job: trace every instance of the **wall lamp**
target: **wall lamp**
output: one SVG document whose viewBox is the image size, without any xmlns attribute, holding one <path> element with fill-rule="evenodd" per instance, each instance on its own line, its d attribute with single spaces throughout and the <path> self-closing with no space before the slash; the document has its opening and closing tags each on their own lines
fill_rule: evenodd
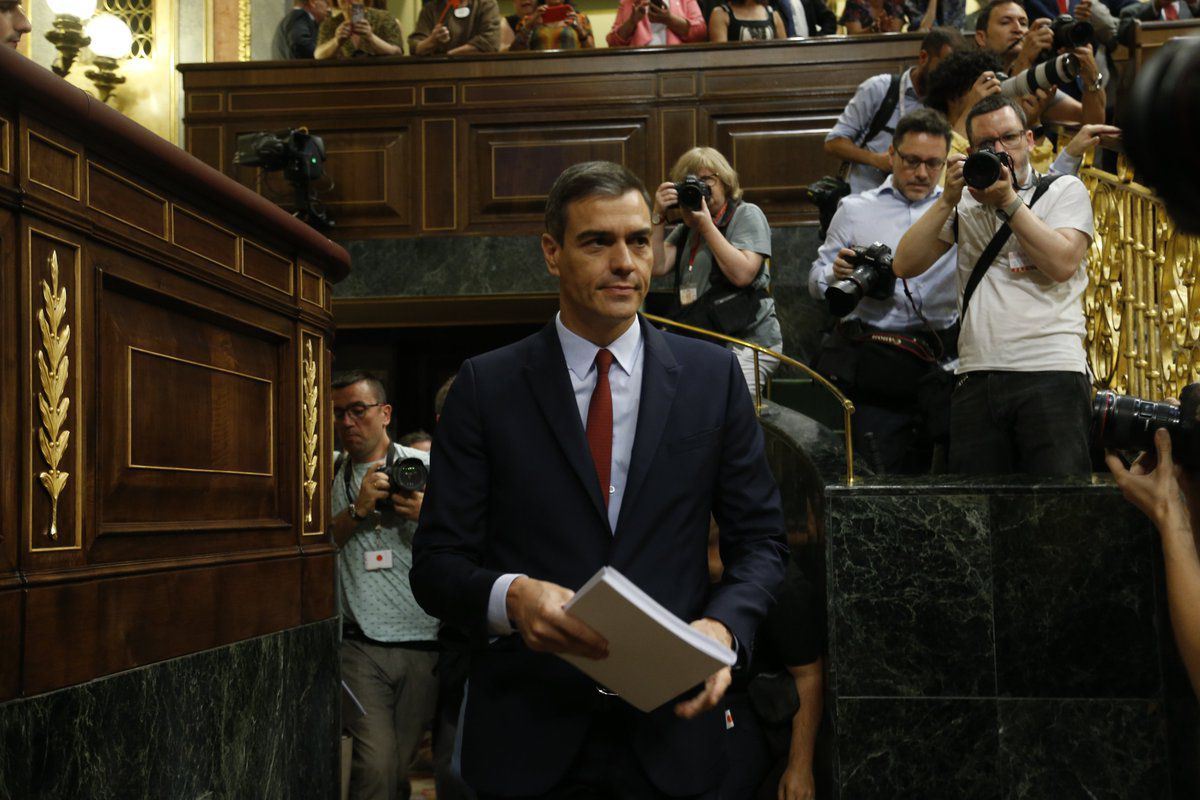
<svg viewBox="0 0 1200 800">
<path fill-rule="evenodd" d="M 101 101 L 106 103 L 117 87 L 125 82 L 125 77 L 117 74 L 119 60 L 130 56 L 133 39 L 131 31 L 125 21 L 111 14 L 98 14 L 87 23 L 86 32 L 91 40 L 91 49 L 94 55 L 93 68 L 85 72 L 86 77 L 90 79 L 96 87 Z"/>
<path fill-rule="evenodd" d="M 60 56 L 52 66 L 52 71 L 65 78 L 80 50 L 90 44 L 90 38 L 85 34 L 82 21 L 91 17 L 95 12 L 96 0 L 48 0 L 48 4 L 55 17 L 52 30 L 46 32 L 45 36 L 59 52 Z"/>
</svg>

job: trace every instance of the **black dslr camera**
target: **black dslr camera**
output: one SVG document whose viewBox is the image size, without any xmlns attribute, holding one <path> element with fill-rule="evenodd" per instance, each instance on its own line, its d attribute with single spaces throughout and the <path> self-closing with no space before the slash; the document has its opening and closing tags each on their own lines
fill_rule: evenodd
<svg viewBox="0 0 1200 800">
<path fill-rule="evenodd" d="M 1002 173 L 1001 167 L 1008 167 L 1014 190 L 1019 189 L 1014 166 L 1011 158 L 1006 152 L 997 152 L 990 147 L 983 147 L 971 154 L 963 164 L 963 178 L 966 185 L 979 190 L 985 189 L 1000 179 Z"/>
<path fill-rule="evenodd" d="M 319 230 L 327 229 L 334 224 L 324 207 L 318 202 L 312 184 L 326 175 L 323 166 L 326 159 L 324 139 L 301 128 L 278 131 L 242 134 L 237 137 L 234 163 L 241 166 L 258 167 L 267 172 L 281 171 L 293 190 L 296 217 Z"/>
<path fill-rule="evenodd" d="M 702 206 L 702 201 L 710 201 L 712 197 L 711 190 L 705 181 L 693 175 L 689 175 L 681 182 L 674 185 L 678 196 L 678 206 L 692 212 L 698 212 Z"/>
<path fill-rule="evenodd" d="M 1077 20 L 1070 14 L 1060 14 L 1052 20 L 1051 27 L 1053 34 L 1053 51 L 1070 50 L 1094 43 L 1094 28 L 1089 22 Z"/>
<path fill-rule="evenodd" d="M 894 291 L 896 277 L 892 268 L 892 252 L 888 246 L 875 241 L 870 247 L 856 246 L 852 248 L 855 255 L 850 261 L 854 269 L 850 276 L 830 284 L 824 293 L 832 315 L 843 317 L 854 309 L 864 296 L 879 299 L 889 299 Z"/>
<path fill-rule="evenodd" d="M 411 457 L 398 460 L 388 466 L 380 466 L 377 471 L 387 475 L 389 482 L 389 495 L 400 493 L 412 493 L 424 490 L 428 477 L 428 469 L 420 459 Z M 389 509 L 393 506 L 388 498 L 377 501 L 377 509 L 381 511 Z"/>
<path fill-rule="evenodd" d="M 1158 428 L 1166 428 L 1171 438 L 1173 460 L 1190 469 L 1200 468 L 1200 436 L 1196 432 L 1200 410 L 1200 384 L 1193 383 L 1182 390 L 1179 407 L 1166 402 L 1155 402 L 1105 391 L 1097 393 L 1092 403 L 1091 432 L 1093 442 L 1100 446 L 1122 450 L 1155 451 L 1154 434 Z"/>
</svg>

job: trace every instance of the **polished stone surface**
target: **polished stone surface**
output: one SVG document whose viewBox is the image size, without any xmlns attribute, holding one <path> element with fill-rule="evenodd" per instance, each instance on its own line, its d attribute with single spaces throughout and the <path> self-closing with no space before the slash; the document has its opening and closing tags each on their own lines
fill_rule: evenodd
<svg viewBox="0 0 1200 800">
<path fill-rule="evenodd" d="M 340 691 L 336 620 L 329 620 L 149 666 L 60 691 L 0 705 L 0 800 L 129 800 L 133 798 L 162 798 L 166 800 L 283 800 L 294 798 L 329 800 L 337 796 L 337 740 Z"/>
</svg>

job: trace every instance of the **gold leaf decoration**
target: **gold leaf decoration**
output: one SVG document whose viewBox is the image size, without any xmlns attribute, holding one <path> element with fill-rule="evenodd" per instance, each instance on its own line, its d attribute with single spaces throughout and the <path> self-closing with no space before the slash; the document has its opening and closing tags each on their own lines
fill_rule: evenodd
<svg viewBox="0 0 1200 800">
<path fill-rule="evenodd" d="M 318 463 L 318 436 L 317 432 L 319 403 L 317 372 L 317 366 L 314 358 L 311 340 L 305 340 L 302 370 L 303 450 L 302 464 L 305 478 L 303 486 L 305 498 L 305 524 L 313 522 L 313 501 L 318 484 L 314 479 Z"/>
<path fill-rule="evenodd" d="M 37 354 L 41 391 L 38 397 L 41 425 L 38 436 L 41 455 L 49 469 L 39 473 L 38 478 L 51 498 L 51 520 L 47 534 L 52 541 L 58 538 L 58 502 L 68 482 L 69 474 L 59 469 L 68 447 L 70 433 L 66 428 L 70 400 L 65 396 L 69 370 L 69 359 L 66 354 L 70 336 L 70 326 L 62 324 L 67 308 L 67 288 L 59 286 L 59 267 L 57 253 L 52 252 L 49 259 L 50 281 L 41 280 L 43 307 L 37 314 L 43 347 Z"/>
</svg>

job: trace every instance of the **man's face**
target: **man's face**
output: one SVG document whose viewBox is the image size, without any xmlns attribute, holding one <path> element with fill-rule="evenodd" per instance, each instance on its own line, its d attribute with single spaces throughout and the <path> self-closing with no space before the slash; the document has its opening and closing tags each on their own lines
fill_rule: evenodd
<svg viewBox="0 0 1200 800">
<path fill-rule="evenodd" d="M 1028 175 L 1029 165 L 1029 153 L 1034 143 L 1032 131 L 1024 129 L 1015 111 L 1007 106 L 993 112 L 976 117 L 971 121 L 968 133 L 972 151 L 991 146 L 997 153 L 1006 152 L 1012 159 L 1018 181 L 1024 182 Z"/>
<path fill-rule="evenodd" d="M 308 12 L 319 25 L 329 14 L 330 8 L 328 0 L 309 0 L 306 4 L 306 8 Z"/>
<path fill-rule="evenodd" d="M 6 46 L 16 49 L 23 34 L 31 32 L 32 28 L 23 8 L 17 0 L 0 0 L 0 41 Z"/>
<path fill-rule="evenodd" d="M 945 137 L 922 132 L 908 132 L 900 141 L 894 141 L 889 150 L 892 159 L 894 188 L 910 201 L 914 202 L 926 199 L 938 184 L 948 153 Z"/>
<path fill-rule="evenodd" d="M 1021 51 L 1023 38 L 1029 29 L 1028 16 L 1019 4 L 1011 3 L 995 7 L 991 12 L 986 30 L 975 32 L 976 41 L 979 46 L 1007 60 L 1016 57 Z"/>
<path fill-rule="evenodd" d="M 649 208 L 639 192 L 632 190 L 618 197 L 594 195 L 575 200 L 568 205 L 566 229 L 561 244 L 549 234 L 543 234 L 542 244 L 548 271 L 559 279 L 560 308 L 564 324 L 574 332 L 597 344 L 606 345 L 623 333 L 632 322 L 648 290 L 653 257 L 650 242 L 651 230 Z"/>
<path fill-rule="evenodd" d="M 362 381 L 332 391 L 334 410 L 334 423 L 343 445 L 355 461 L 363 461 L 380 446 L 386 436 L 386 427 L 390 422 L 391 406 L 379 403 L 367 382 Z"/>
</svg>

